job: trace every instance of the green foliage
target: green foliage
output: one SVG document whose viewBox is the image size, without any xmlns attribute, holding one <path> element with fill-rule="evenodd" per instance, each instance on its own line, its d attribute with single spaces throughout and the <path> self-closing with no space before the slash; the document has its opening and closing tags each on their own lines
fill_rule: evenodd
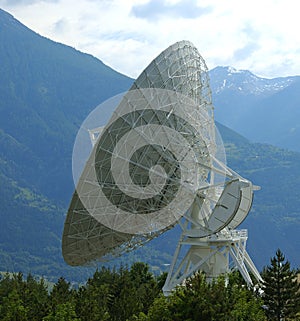
<svg viewBox="0 0 300 321">
<path fill-rule="evenodd" d="M 253 290 L 245 288 L 245 286 L 235 285 L 231 288 L 231 295 L 230 300 L 234 301 L 233 302 L 233 306 L 231 311 L 230 309 L 228 321 L 244 321 L 249 320 L 265 321 L 266 319 L 264 312 L 262 308 L 263 302 L 260 297 L 254 295 Z"/>
<path fill-rule="evenodd" d="M 207 320 L 238 321 L 264 321 L 266 320 L 262 306 L 262 300 L 254 294 L 252 290 L 247 288 L 245 284 L 241 284 L 239 277 L 232 275 L 229 276 L 229 281 L 228 286 L 224 278 L 222 277 L 212 283 L 207 283 L 205 279 L 205 275 L 201 273 L 197 273 L 192 277 L 186 280 L 185 284 L 177 288 L 168 298 L 161 295 L 155 299 L 153 304 L 150 308 L 146 320 L 149 321 L 179 321 L 183 320 L 188 321 L 199 320 L 203 321 Z M 135 320 L 144 320 L 142 315 Z"/>
<path fill-rule="evenodd" d="M 61 279 L 60 277 L 55 285 L 54 285 L 50 294 L 50 304 L 52 311 L 56 312 L 57 307 L 68 302 L 72 302 L 73 300 L 74 292 L 71 288 L 71 287 L 70 283 L 66 281 L 62 276 Z"/>
<path fill-rule="evenodd" d="M 1 318 L 1 320 L 6 321 L 14 321 L 12 320 L 21 321 L 25 321 L 29 320 L 28 317 L 28 309 L 24 306 L 19 294 L 18 293 L 16 289 L 13 289 L 3 300 L 0 312 Z"/>
<path fill-rule="evenodd" d="M 30 275 L 25 279 L 21 273 L 11 275 L 5 274 L 0 280 L 0 321 L 28 321 L 111 321 L 192 321 L 196 320 L 225 321 L 266 321 L 262 305 L 262 301 L 252 290 L 247 288 L 237 273 L 230 274 L 227 282 L 223 276 L 212 283 L 207 283 L 204 274 L 198 273 L 185 281 L 184 285 L 179 286 L 166 298 L 162 293 L 161 288 L 162 280 L 150 273 L 147 264 L 138 262 L 132 265 L 130 269 L 121 267 L 117 270 L 104 268 L 97 270 L 91 278 L 83 285 L 76 289 L 71 287 L 70 283 L 60 277 L 50 290 L 46 288 L 44 279 L 36 279 Z"/>
<path fill-rule="evenodd" d="M 30 275 L 28 275 L 27 279 L 23 281 L 23 275 L 19 273 L 11 275 L 7 274 L 0 280 L 0 320 L 21 320 L 40 321 L 47 312 L 49 307 L 48 294 L 47 288 L 43 279 L 37 280 Z"/>
<path fill-rule="evenodd" d="M 291 319 L 296 317 L 296 315 L 300 313 L 300 285 L 297 281 L 297 275 L 296 271 L 291 269 L 289 261 L 286 261 L 284 256 L 280 249 L 278 249 L 275 256 L 271 260 L 271 264 L 265 268 L 263 272 L 264 286 L 264 300 L 266 307 L 266 312 L 269 320 L 279 321 L 283 319 Z"/>
<path fill-rule="evenodd" d="M 147 321 L 172 321 L 172 314 L 170 310 L 170 298 L 165 297 L 163 294 L 160 294 L 154 301 L 152 306 L 149 309 L 148 315 L 146 318 Z M 136 320 L 141 321 L 145 319 L 145 317 L 143 315 L 138 317 L 140 317 L 141 318 Z"/>
<path fill-rule="evenodd" d="M 31 275 L 29 274 L 26 280 L 25 285 L 25 292 L 23 298 L 24 305 L 28 308 L 28 316 L 29 320 L 34 321 L 38 321 L 48 312 L 49 308 L 49 301 L 48 290 L 47 285 L 44 279 L 42 278 L 38 281 Z"/>
<path fill-rule="evenodd" d="M 95 273 L 93 278 L 89 279 L 86 285 L 79 288 L 77 292 L 76 299 L 76 311 L 78 315 L 82 321 L 86 321 L 109 320 L 110 315 L 109 312 L 109 306 L 113 298 L 111 291 L 111 283 L 106 277 L 109 271 L 103 271 L 105 275 L 100 275 L 99 270 Z"/>
<path fill-rule="evenodd" d="M 44 321 L 81 321 L 81 319 L 77 318 L 74 305 L 70 302 L 65 302 L 67 303 L 58 304 L 56 308 L 55 312 L 52 312 L 47 316 L 42 319 Z"/>
</svg>

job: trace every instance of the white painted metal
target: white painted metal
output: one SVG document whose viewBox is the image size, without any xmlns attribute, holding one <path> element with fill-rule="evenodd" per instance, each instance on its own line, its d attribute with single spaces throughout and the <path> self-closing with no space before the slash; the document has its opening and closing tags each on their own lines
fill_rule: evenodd
<svg viewBox="0 0 300 321">
<path fill-rule="evenodd" d="M 260 274 L 253 263 L 246 250 L 247 230 L 234 230 L 230 231 L 225 228 L 222 232 L 203 238 L 197 238 L 185 237 L 186 233 L 183 232 L 175 252 L 163 290 L 165 295 L 169 295 L 174 288 L 196 272 L 200 270 L 204 272 L 208 281 L 212 281 L 220 275 L 226 275 L 234 269 L 238 269 L 249 286 L 254 284 L 248 271 L 250 271 L 258 282 L 262 281 Z M 187 246 L 188 248 L 186 253 L 181 259 L 180 256 Z"/>
<path fill-rule="evenodd" d="M 189 41 L 181 41 L 164 50 L 141 74 L 130 89 L 122 98 L 107 124 L 88 131 L 93 147 L 92 151 L 77 182 L 76 187 L 68 212 L 63 233 L 62 248 L 65 261 L 71 265 L 81 265 L 110 256 L 116 256 L 142 245 L 178 224 L 182 227 L 182 232 L 163 291 L 167 294 L 178 284 L 198 270 L 204 271 L 209 281 L 221 274 L 228 273 L 233 267 L 238 269 L 248 284 L 252 282 L 248 271 L 252 272 L 257 281 L 261 281 L 261 277 L 246 251 L 247 230 L 235 230 L 247 216 L 251 207 L 254 189 L 251 182 L 245 179 L 226 166 L 225 150 L 215 125 L 206 63 L 195 47 Z M 183 249 L 186 249 L 184 257 L 180 256 Z"/>
<path fill-rule="evenodd" d="M 149 240 L 158 236 L 166 230 L 173 227 L 192 204 L 197 184 L 208 185 L 207 177 L 210 166 L 210 155 L 215 153 L 216 149 L 214 142 L 215 129 L 212 114 L 211 97 L 206 64 L 196 49 L 189 41 L 181 41 L 169 47 L 150 63 L 134 83 L 131 89 L 121 100 L 110 120 L 103 128 L 90 129 L 89 133 L 94 147 L 81 175 L 76 175 L 76 188 L 67 215 L 63 236 L 62 247 L 64 259 L 71 265 L 85 264 L 94 259 L 102 259 L 106 256 L 115 256 L 142 245 Z M 164 189 L 160 188 L 167 179 L 162 166 L 171 167 L 170 176 Z M 176 166 L 180 169 L 180 179 L 176 179 Z M 135 120 L 144 122 L 143 126 L 136 126 Z M 155 159 L 159 159 L 159 165 L 149 164 Z M 154 197 L 155 193 L 162 196 L 162 201 Z M 148 144 L 154 146 L 151 150 L 147 149 Z M 152 210 L 151 206 L 157 206 L 158 210 Z M 221 147 L 219 154 L 225 154 Z M 179 162 L 175 165 L 174 156 Z M 152 195 L 153 202 L 148 198 Z M 158 156 L 154 158 L 153 151 Z M 119 193 L 114 193 L 114 187 Z M 140 213 L 134 213 L 137 208 Z M 112 151 L 111 144 L 115 144 Z M 111 191 L 105 192 L 111 187 Z M 153 117 L 158 117 L 156 121 Z"/>
</svg>

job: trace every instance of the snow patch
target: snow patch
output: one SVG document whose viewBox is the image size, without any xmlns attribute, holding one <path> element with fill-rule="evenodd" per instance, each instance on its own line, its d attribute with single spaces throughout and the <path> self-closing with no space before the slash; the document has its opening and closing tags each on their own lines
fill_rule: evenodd
<svg viewBox="0 0 300 321">
<path fill-rule="evenodd" d="M 240 70 L 238 70 L 233 67 L 228 67 L 228 69 L 227 69 L 229 73 L 242 73 L 242 71 Z"/>
</svg>

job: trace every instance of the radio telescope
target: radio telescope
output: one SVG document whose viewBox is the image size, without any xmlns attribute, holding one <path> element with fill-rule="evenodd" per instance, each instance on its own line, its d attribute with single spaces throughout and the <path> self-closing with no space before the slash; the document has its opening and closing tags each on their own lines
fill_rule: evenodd
<svg viewBox="0 0 300 321">
<path fill-rule="evenodd" d="M 107 260 L 141 246 L 178 224 L 182 231 L 163 290 L 166 295 L 178 284 L 198 270 L 204 271 L 209 280 L 229 271 L 233 268 L 238 268 L 248 285 L 252 284 L 249 272 L 259 281 L 263 280 L 246 251 L 247 230 L 235 230 L 246 217 L 251 208 L 254 185 L 226 166 L 226 157 L 221 138 L 215 126 L 207 68 L 205 62 L 193 44 L 187 41 L 180 41 L 170 46 L 154 59 L 140 75 L 126 94 L 111 102 L 115 110 L 106 124 L 101 124 L 104 109 L 92 113 L 81 128 L 75 142 L 73 157 L 73 173 L 76 186 L 66 218 L 62 241 L 62 251 L 65 261 L 72 266 L 85 265 L 94 260 Z M 90 137 L 92 144 L 90 152 L 82 138 L 84 134 Z M 86 150 L 83 156 L 77 151 Z"/>
</svg>

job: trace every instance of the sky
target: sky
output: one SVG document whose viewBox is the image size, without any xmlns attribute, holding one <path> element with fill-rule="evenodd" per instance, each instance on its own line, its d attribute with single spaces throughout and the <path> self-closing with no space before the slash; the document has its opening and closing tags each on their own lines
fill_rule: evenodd
<svg viewBox="0 0 300 321">
<path fill-rule="evenodd" d="M 285 76 L 300 75 L 300 16 L 299 12 L 300 4 L 299 0 L 170 0 L 14 0 L 0 0 L 0 8 L 7 11 L 28 27 L 43 36 L 68 45 L 98 58 L 112 68 L 128 76 L 136 78 L 142 71 L 158 54 L 176 41 L 189 40 L 196 46 L 206 62 L 209 69 L 219 66 L 231 66 L 237 69 L 246 69 L 259 76 L 269 78 Z"/>
</svg>

